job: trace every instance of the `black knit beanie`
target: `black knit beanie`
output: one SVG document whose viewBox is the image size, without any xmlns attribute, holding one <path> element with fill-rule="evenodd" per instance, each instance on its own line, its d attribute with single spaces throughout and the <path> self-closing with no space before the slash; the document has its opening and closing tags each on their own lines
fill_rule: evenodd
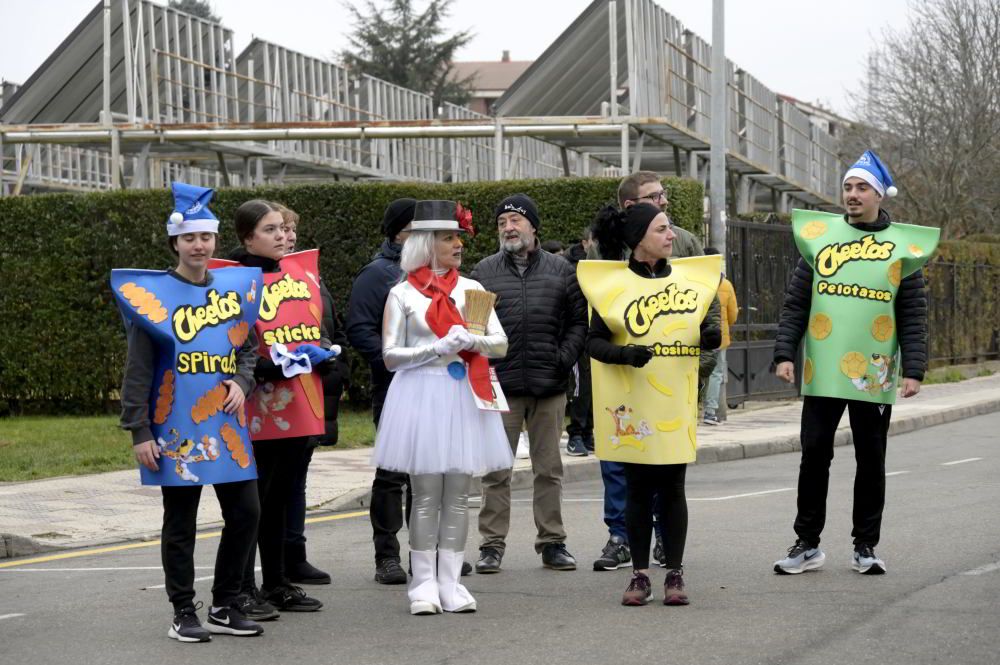
<svg viewBox="0 0 1000 665">
<path fill-rule="evenodd" d="M 526 218 L 536 230 L 540 227 L 540 221 L 535 202 L 528 196 L 522 193 L 518 193 L 507 197 L 500 202 L 495 209 L 494 214 L 494 224 L 501 214 L 509 212 L 515 212 L 520 214 Z"/>
<path fill-rule="evenodd" d="M 662 213 L 659 207 L 646 203 L 640 203 L 627 208 L 622 214 L 621 236 L 625 244 L 630 250 L 634 250 L 644 237 L 650 224 L 656 216 Z"/>
<path fill-rule="evenodd" d="M 413 221 L 416 200 L 411 198 L 401 198 L 393 201 L 388 205 L 383 216 L 382 227 L 383 234 L 391 240 L 408 224 Z"/>
</svg>

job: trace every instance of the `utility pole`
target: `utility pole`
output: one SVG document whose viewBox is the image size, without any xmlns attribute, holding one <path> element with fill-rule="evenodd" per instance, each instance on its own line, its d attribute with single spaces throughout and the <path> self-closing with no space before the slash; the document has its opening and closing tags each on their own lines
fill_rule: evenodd
<svg viewBox="0 0 1000 665">
<path fill-rule="evenodd" d="M 724 0 L 713 0 L 713 30 L 711 64 L 711 138 L 709 191 L 710 197 L 710 216 L 709 239 L 710 244 L 718 249 L 724 260 L 726 256 L 726 176 L 727 96 L 726 63 L 724 41 Z"/>
</svg>

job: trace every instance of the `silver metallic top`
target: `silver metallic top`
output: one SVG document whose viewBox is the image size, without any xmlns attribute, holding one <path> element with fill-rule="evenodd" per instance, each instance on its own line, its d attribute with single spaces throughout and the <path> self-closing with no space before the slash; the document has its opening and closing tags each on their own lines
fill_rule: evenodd
<svg viewBox="0 0 1000 665">
<path fill-rule="evenodd" d="M 382 335 L 383 360 L 387 369 L 394 372 L 423 366 L 434 367 L 445 367 L 452 362 L 461 361 L 458 355 L 438 356 L 432 345 L 440 338 L 429 328 L 425 318 L 431 299 L 425 296 L 405 280 L 391 289 L 385 305 Z M 475 346 L 473 350 L 488 358 L 501 358 L 506 354 L 508 346 L 507 337 L 494 310 L 490 315 L 485 336 L 473 335 Z M 451 296 L 459 311 L 463 311 L 466 290 L 484 290 L 479 282 L 460 276 Z"/>
</svg>

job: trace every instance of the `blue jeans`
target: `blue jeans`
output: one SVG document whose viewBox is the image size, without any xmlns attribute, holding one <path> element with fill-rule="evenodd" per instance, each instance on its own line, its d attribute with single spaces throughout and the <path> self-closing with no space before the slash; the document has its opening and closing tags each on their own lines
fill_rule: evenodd
<svg viewBox="0 0 1000 665">
<path fill-rule="evenodd" d="M 717 363 L 709 378 L 705 394 L 704 403 L 706 414 L 715 414 L 719 406 L 719 399 L 722 385 L 726 382 L 728 377 L 726 351 L 725 349 L 720 349 L 718 356 Z"/>
<path fill-rule="evenodd" d="M 604 520 L 611 536 L 617 536 L 628 542 L 625 513 L 627 492 L 624 463 L 601 461 L 600 465 L 604 487 Z M 658 492 L 654 498 L 653 513 L 654 517 L 659 516 L 660 504 L 660 498 Z M 655 532 L 658 538 L 662 538 L 662 530 L 658 518 L 654 523 Z"/>
</svg>

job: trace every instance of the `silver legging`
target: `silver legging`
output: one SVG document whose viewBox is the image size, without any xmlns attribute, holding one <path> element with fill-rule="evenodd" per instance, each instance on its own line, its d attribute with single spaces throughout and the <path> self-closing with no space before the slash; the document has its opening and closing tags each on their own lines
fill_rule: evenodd
<svg viewBox="0 0 1000 665">
<path fill-rule="evenodd" d="M 472 476 L 465 474 L 437 474 L 411 475 L 412 501 L 409 528 L 409 541 L 411 550 L 422 551 L 433 551 L 439 548 L 457 552 L 464 551 L 468 533 L 468 501 Z"/>
</svg>

